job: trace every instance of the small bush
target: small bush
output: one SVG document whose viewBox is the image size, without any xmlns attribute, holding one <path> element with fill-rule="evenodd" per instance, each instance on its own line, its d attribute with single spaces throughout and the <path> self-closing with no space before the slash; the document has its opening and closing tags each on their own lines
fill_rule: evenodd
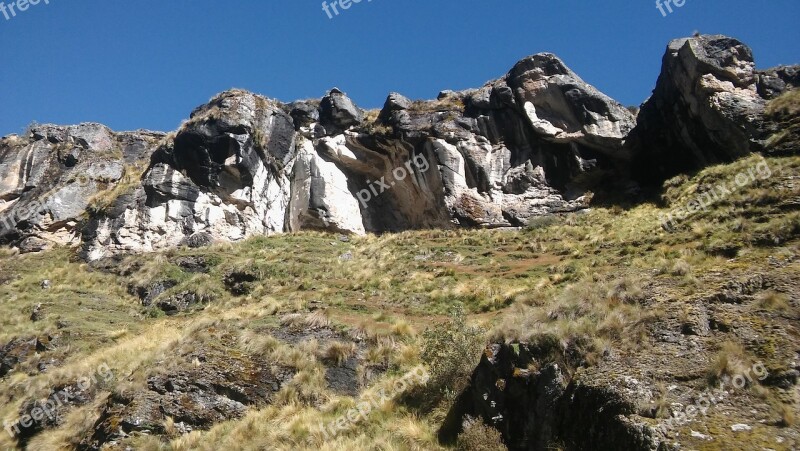
<svg viewBox="0 0 800 451">
<path fill-rule="evenodd" d="M 464 422 L 464 429 L 457 439 L 456 449 L 460 451 L 507 451 L 508 447 L 503 443 L 501 433 L 496 429 L 487 425 L 481 420 L 467 416 Z"/>
<path fill-rule="evenodd" d="M 464 310 L 458 307 L 452 314 L 448 322 L 427 330 L 423 334 L 421 360 L 429 367 L 430 379 L 426 387 L 431 402 L 439 401 L 443 398 L 454 399 L 468 384 L 472 373 L 480 360 L 485 344 L 485 332 L 482 328 L 467 326 Z"/>
</svg>

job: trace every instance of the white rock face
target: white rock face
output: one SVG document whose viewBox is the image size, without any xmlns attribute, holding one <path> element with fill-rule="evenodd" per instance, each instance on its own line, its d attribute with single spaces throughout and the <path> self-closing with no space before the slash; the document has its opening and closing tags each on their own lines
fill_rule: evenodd
<svg viewBox="0 0 800 451">
<path fill-rule="evenodd" d="M 334 163 L 323 159 L 316 151 L 311 140 L 302 140 L 294 167 L 288 226 L 289 231 L 297 231 L 309 228 L 316 228 L 356 234 L 364 234 L 365 230 L 358 199 L 349 191 L 347 175 Z M 348 150 L 348 154 L 354 156 Z"/>
<path fill-rule="evenodd" d="M 505 82 L 514 94 L 516 102 L 521 105 L 532 128 L 541 136 L 554 142 L 569 143 L 575 142 L 607 154 L 612 157 L 629 158 L 624 152 L 622 145 L 626 136 L 635 125 L 635 118 L 626 108 L 585 82 L 554 55 L 545 53 L 526 58 L 517 63 L 506 78 Z"/>
<path fill-rule="evenodd" d="M 528 101 L 524 103 L 524 107 L 531 125 L 538 134 L 549 137 L 554 138 L 558 135 L 565 132 L 564 131 L 545 120 L 538 117 L 536 113 L 536 109 L 532 102 Z"/>
</svg>

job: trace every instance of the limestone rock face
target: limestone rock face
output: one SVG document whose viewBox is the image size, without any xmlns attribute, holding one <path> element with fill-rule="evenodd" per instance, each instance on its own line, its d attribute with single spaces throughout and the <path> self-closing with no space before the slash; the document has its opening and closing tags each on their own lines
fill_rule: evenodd
<svg viewBox="0 0 800 451">
<path fill-rule="evenodd" d="M 532 216 L 585 209 L 593 195 L 576 178 L 598 167 L 611 169 L 628 159 L 622 151 L 622 139 L 633 123 L 633 116 L 623 107 L 583 82 L 553 55 L 543 54 L 524 59 L 508 76 L 475 91 L 443 92 L 437 100 L 414 102 L 398 94 L 390 94 L 381 113 L 368 116 L 344 93 L 336 88 L 320 101 L 302 101 L 286 105 L 243 91 L 226 91 L 194 111 L 186 124 L 155 151 L 138 187 L 118 197 L 108 209 L 92 216 L 83 231 L 84 255 L 92 261 L 119 252 L 156 250 L 165 247 L 239 240 L 254 235 L 314 229 L 358 234 L 424 228 L 464 226 L 498 227 L 524 225 Z M 558 127 L 560 131 L 552 134 L 547 127 Z M 536 103 L 540 116 L 532 116 Z"/>
<path fill-rule="evenodd" d="M 147 251 L 174 246 L 216 241 L 235 241 L 254 235 L 283 232 L 290 191 L 290 176 L 295 157 L 295 134 L 293 120 L 276 102 L 242 91 L 228 91 L 214 98 L 210 103 L 195 110 L 173 139 L 158 148 L 153 155 L 149 166 L 136 190 L 118 198 L 109 210 L 91 218 L 84 232 L 84 254 L 92 261 L 120 251 Z"/>
<path fill-rule="evenodd" d="M 634 116 L 624 107 L 582 80 L 559 59 L 555 55 L 544 53 L 521 60 L 506 77 L 508 87 L 514 95 L 513 99 L 522 109 L 531 126 L 540 135 L 545 137 L 550 141 L 560 143 L 577 143 L 613 157 L 621 157 L 623 141 L 635 124 Z"/>
<path fill-rule="evenodd" d="M 643 181 L 658 181 L 681 172 L 701 168 L 711 164 L 731 161 L 754 151 L 762 150 L 766 139 L 774 130 L 774 125 L 763 119 L 767 99 L 774 97 L 797 82 L 796 72 L 791 68 L 780 68 L 760 73 L 756 70 L 751 49 L 736 39 L 716 35 L 679 39 L 671 42 L 664 57 L 662 70 L 652 96 L 642 105 L 637 124 L 628 141 L 628 148 L 636 152 L 635 171 Z"/>
<path fill-rule="evenodd" d="M 764 117 L 766 101 L 799 84 L 797 65 L 756 71 L 750 49 L 737 40 L 721 36 L 702 36 L 670 42 L 656 89 L 637 115 L 585 82 L 553 54 L 543 53 L 522 59 L 504 76 L 476 89 L 441 92 L 436 100 L 413 101 L 395 92 L 389 95 L 381 111 L 364 111 L 340 89 L 333 89 L 323 98 L 284 103 L 241 90 L 223 92 L 195 110 L 177 132 L 167 135 L 143 131 L 116 133 L 99 124 L 33 127 L 25 136 L 10 136 L 0 140 L 0 241 L 30 252 L 56 244 L 80 244 L 84 258 L 94 260 L 126 252 L 143 252 L 183 245 L 197 247 L 220 241 L 238 241 L 251 236 L 313 229 L 358 234 L 426 228 L 523 226 L 536 216 L 579 211 L 590 206 L 592 200 L 637 192 L 639 183 L 656 183 L 675 173 L 733 159 L 763 148 L 766 138 L 780 127 L 780 120 Z"/>
<path fill-rule="evenodd" d="M 23 136 L 13 135 L 0 140 L 0 242 L 17 245 L 21 250 L 42 250 L 57 244 L 62 245 L 80 243 L 80 225 L 93 200 L 102 193 L 112 189 L 122 178 L 128 167 L 147 160 L 155 144 L 164 134 L 144 131 L 116 134 L 101 124 L 82 124 L 64 127 L 50 125 L 34 126 Z"/>
</svg>

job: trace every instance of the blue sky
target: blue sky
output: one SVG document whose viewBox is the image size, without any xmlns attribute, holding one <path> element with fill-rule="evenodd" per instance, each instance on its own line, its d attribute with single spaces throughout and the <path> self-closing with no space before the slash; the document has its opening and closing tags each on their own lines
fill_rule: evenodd
<svg viewBox="0 0 800 451">
<path fill-rule="evenodd" d="M 691 0 L 664 18 L 652 0 L 364 0 L 330 20 L 317 0 L 130 0 L 47 0 L 7 20 L 0 13 L 0 135 L 19 132 L 32 121 L 68 124 L 90 121 L 102 122 L 117 130 L 144 128 L 172 131 L 196 107 L 218 92 L 236 86 L 286 101 L 323 95 L 337 85 L 363 107 L 380 107 L 389 91 L 397 91 L 413 98 L 433 98 L 441 90 L 477 87 L 506 73 L 520 57 L 543 51 L 554 52 L 587 81 L 625 104 L 639 104 L 648 96 L 655 83 L 664 49 L 670 39 L 699 32 L 729 34 L 753 47 L 759 67 L 800 63 L 800 3 L 796 0 Z"/>
</svg>

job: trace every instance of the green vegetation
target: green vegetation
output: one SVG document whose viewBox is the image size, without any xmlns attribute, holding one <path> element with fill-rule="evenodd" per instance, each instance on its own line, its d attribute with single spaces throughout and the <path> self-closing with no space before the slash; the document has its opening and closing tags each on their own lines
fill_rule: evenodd
<svg viewBox="0 0 800 451">
<path fill-rule="evenodd" d="M 779 131 L 769 138 L 767 144 L 768 151 L 791 152 L 796 151 L 800 144 L 800 89 L 795 89 L 786 92 L 768 104 L 766 112 L 768 117 L 779 124 Z"/>
<path fill-rule="evenodd" d="M 631 363 L 646 350 L 658 362 L 673 362 L 676 354 L 662 349 L 654 330 L 665 330 L 673 334 L 705 325 L 726 338 L 704 337 L 713 351 L 695 354 L 695 366 L 675 369 L 705 383 L 736 373 L 759 359 L 775 374 L 785 370 L 798 343 L 775 329 L 797 319 L 798 246 L 800 242 L 799 184 L 791 183 L 800 171 L 800 157 L 769 158 L 772 176 L 748 185 L 667 230 L 662 229 L 660 215 L 697 197 L 706 187 L 727 181 L 761 161 L 754 155 L 729 165 L 709 168 L 692 177 L 676 178 L 666 183 L 662 204 L 648 203 L 629 208 L 597 208 L 585 214 L 538 219 L 526 230 L 434 230 L 341 239 L 336 235 L 311 232 L 259 238 L 200 249 L 175 249 L 155 254 L 127 256 L 106 273 L 78 260 L 73 250 L 59 249 L 42 254 L 0 253 L 0 295 L 6 312 L 0 320 L 0 346 L 16 338 L 54 336 L 52 347 L 23 361 L 0 382 L 0 420 L 15 420 L 22 404 L 106 361 L 117 376 L 108 391 L 129 391 L 144 387 L 161 362 L 170 362 L 180 350 L 233 340 L 226 352 L 241 358 L 261 358 L 294 369 L 294 375 L 267 406 L 251 408 L 244 417 L 182 435 L 165 419 L 166 437 L 132 435 L 120 444 L 138 449 L 222 449 L 270 444 L 278 449 L 440 449 L 435 431 L 454 396 L 465 385 L 486 341 L 525 342 L 575 375 L 597 366 L 610 356 Z M 419 363 L 428 364 L 433 379 L 425 389 L 436 408 L 424 409 L 401 398 L 388 403 L 355 427 L 331 438 L 316 429 L 320 422 L 334 421 L 358 402 L 358 398 L 333 392 L 325 383 L 325 368 L 343 366 L 353 355 L 362 358 L 357 374 L 367 393 L 389 387 Z M 77 432 L 91 429 L 103 408 L 106 391 L 91 402 L 73 409 L 63 423 L 36 436 L 31 449 L 69 448 Z M 499 449 L 489 428 L 474 422 L 458 440 L 465 449 Z M 157 308 L 158 303 L 189 290 L 208 302 L 168 317 Z M 778 399 L 769 387 L 763 394 L 774 406 L 775 424 L 795 424 L 796 406 Z M 147 308 L 135 294 L 136 288 L 167 280 L 174 283 Z M 338 335 L 330 341 L 308 336 L 292 343 L 280 337 L 285 330 L 313 330 L 330 329 Z M 786 282 L 772 285 L 738 282 L 765 273 Z M 113 191 L 124 192 L 136 178 L 136 171 L 126 171 L 126 181 Z M 203 260 L 202 272 L 188 269 L 185 259 Z M 98 210 L 110 205 L 114 195 L 94 201 Z M 657 409 L 663 417 L 668 393 L 662 392 Z M 45 373 L 37 371 L 38 362 L 56 361 Z M 42 319 L 30 321 L 31 312 L 40 303 Z M 731 428 L 714 429 L 722 444 Z M 14 447 L 5 433 L 0 440 L 0 448 Z M 40 286 L 44 279 L 51 281 L 50 290 Z M 464 314 L 449 315 L 459 305 Z M 489 433 L 481 448 L 475 442 Z M 338 258 L 348 252 L 352 260 Z"/>
</svg>

